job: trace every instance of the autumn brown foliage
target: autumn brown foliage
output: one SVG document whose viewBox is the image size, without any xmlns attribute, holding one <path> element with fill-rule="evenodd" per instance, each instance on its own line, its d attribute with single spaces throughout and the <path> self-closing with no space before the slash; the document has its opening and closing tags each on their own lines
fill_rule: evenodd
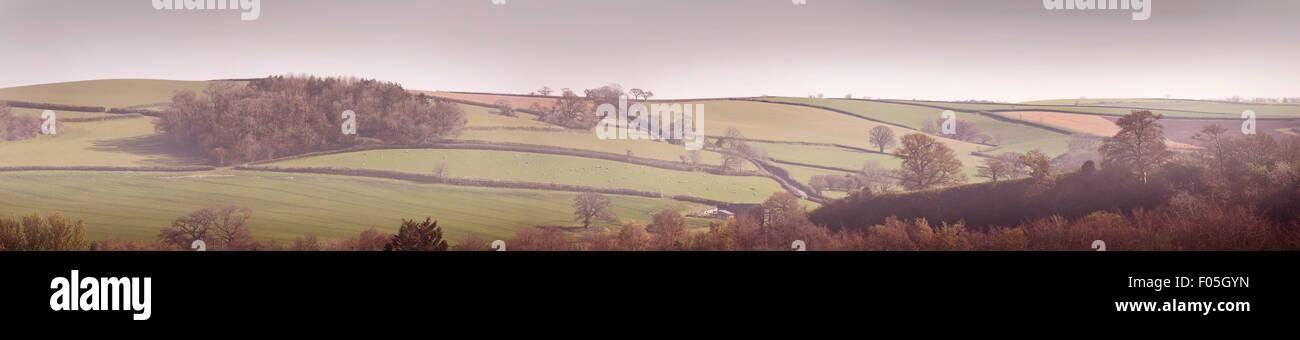
<svg viewBox="0 0 1300 340">
<path fill-rule="evenodd" d="M 0 216 L 0 250 L 16 251 L 20 250 L 37 251 L 65 251 L 88 250 L 89 245 L 85 237 L 86 223 L 80 219 L 73 221 L 59 213 L 55 213 L 47 217 L 43 217 L 38 211 L 20 217 Z"/>
<path fill-rule="evenodd" d="M 36 136 L 40 130 L 41 119 L 30 116 L 16 116 L 8 106 L 0 102 L 0 142 L 20 140 L 32 138 Z"/>
<path fill-rule="evenodd" d="M 397 144 L 416 144 L 433 142 L 456 135 L 466 122 L 464 112 L 455 104 L 447 102 L 432 102 L 425 97 L 411 94 L 395 83 L 339 78 L 293 77 L 276 76 L 252 81 L 245 86 L 227 82 L 215 83 L 201 95 L 188 91 L 177 93 L 168 107 L 156 122 L 156 129 L 175 142 L 193 147 L 220 165 L 268 159 L 326 149 L 356 145 L 366 138 Z M 343 114 L 348 109 L 356 114 L 356 135 L 342 134 Z"/>
</svg>

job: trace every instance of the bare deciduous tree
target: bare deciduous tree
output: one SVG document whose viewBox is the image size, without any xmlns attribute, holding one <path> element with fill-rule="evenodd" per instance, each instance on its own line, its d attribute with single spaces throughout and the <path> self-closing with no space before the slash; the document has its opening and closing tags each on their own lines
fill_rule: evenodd
<svg viewBox="0 0 1300 340">
<path fill-rule="evenodd" d="M 1006 180 L 1010 175 L 1012 165 L 999 158 L 987 158 L 982 161 L 984 164 L 978 167 L 976 177 L 986 178 L 995 183 L 1001 180 Z"/>
<path fill-rule="evenodd" d="M 649 240 L 649 236 L 642 225 L 634 221 L 628 221 L 623 226 L 617 236 L 617 246 L 624 250 L 635 251 L 647 250 Z"/>
<path fill-rule="evenodd" d="M 630 90 L 629 89 L 628 94 L 634 99 L 636 99 L 645 100 L 645 96 L 646 92 L 643 90 L 638 88 L 634 88 Z"/>
<path fill-rule="evenodd" d="M 595 126 L 598 121 L 597 117 L 591 114 L 591 106 L 590 102 L 578 96 L 574 92 L 566 90 L 550 108 L 543 107 L 535 103 L 532 107 L 533 110 L 541 114 L 539 119 L 545 122 L 571 128 L 582 129 L 588 129 Z"/>
<path fill-rule="evenodd" d="M 210 230 L 216 248 L 230 250 L 255 250 L 257 246 L 255 241 L 246 225 L 251 216 L 251 210 L 243 207 L 229 206 L 215 211 Z"/>
<path fill-rule="evenodd" d="M 1032 150 L 1017 158 L 1016 165 L 1026 170 L 1030 176 L 1040 183 L 1047 183 L 1051 181 L 1053 174 L 1050 158 L 1043 153 L 1037 150 Z"/>
<path fill-rule="evenodd" d="M 652 217 L 653 222 L 646 227 L 646 231 L 654 235 L 654 242 L 657 248 L 662 249 L 672 249 L 677 247 L 677 243 L 686 235 L 685 220 L 683 216 L 676 211 L 666 209 L 655 213 Z"/>
<path fill-rule="evenodd" d="M 619 98 L 625 94 L 621 86 L 617 84 L 608 85 L 593 89 L 584 90 L 586 99 L 592 102 L 596 105 L 605 104 L 618 105 Z"/>
<path fill-rule="evenodd" d="M 598 193 L 592 192 L 585 192 L 578 195 L 574 198 L 574 203 L 576 219 L 575 220 L 583 223 L 583 227 L 589 229 L 592 219 L 608 221 L 616 220 L 611 211 L 611 203 L 610 199 Z"/>
<path fill-rule="evenodd" d="M 882 154 L 886 148 L 892 147 L 896 144 L 894 131 L 891 129 L 884 125 L 878 125 L 869 131 L 869 143 L 877 147 Z"/>
<path fill-rule="evenodd" d="M 1163 134 L 1163 128 L 1157 121 L 1164 116 L 1153 114 L 1148 110 L 1134 110 L 1129 114 L 1122 117 L 1114 123 L 1120 127 L 1120 131 L 1112 137 L 1105 140 L 1099 149 L 1104 156 L 1104 162 L 1103 167 L 1116 166 L 1134 171 L 1144 183 L 1147 183 L 1151 173 L 1173 155 L 1167 148 Z"/>
<path fill-rule="evenodd" d="M 962 162 L 956 159 L 953 151 L 942 143 L 924 134 L 913 133 L 904 136 L 901 140 L 901 147 L 896 150 L 896 154 L 903 159 L 900 169 L 895 172 L 904 188 L 910 190 L 920 190 L 959 184 L 967 182 L 967 177 L 962 171 Z"/>
</svg>

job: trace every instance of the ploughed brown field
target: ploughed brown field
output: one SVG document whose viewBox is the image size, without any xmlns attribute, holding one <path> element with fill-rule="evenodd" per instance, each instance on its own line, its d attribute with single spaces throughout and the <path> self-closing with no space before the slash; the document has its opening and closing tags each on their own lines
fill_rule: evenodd
<svg viewBox="0 0 1300 340">
<path fill-rule="evenodd" d="M 1089 134 L 1101 137 L 1114 136 L 1119 130 L 1118 126 L 1114 124 L 1115 118 L 1096 115 L 1042 111 L 1016 111 L 1014 112 L 1003 112 L 995 113 L 1005 117 L 1029 122 L 1042 124 L 1069 130 L 1079 133 Z M 1196 148 L 1191 144 L 1190 133 L 1185 139 L 1178 139 L 1170 138 L 1169 127 L 1168 123 L 1173 120 L 1165 119 L 1160 122 L 1166 126 L 1166 135 L 1169 140 L 1168 146 L 1177 149 L 1187 149 Z M 1199 130 L 1198 126 L 1192 133 Z"/>
<path fill-rule="evenodd" d="M 1040 111 L 1016 111 L 1012 112 L 1000 112 L 994 113 L 1004 117 L 1029 122 L 1042 124 L 1065 129 L 1080 133 L 1084 133 L 1099 136 L 1112 136 L 1120 130 L 1113 122 L 1102 116 L 1095 115 Z"/>
</svg>

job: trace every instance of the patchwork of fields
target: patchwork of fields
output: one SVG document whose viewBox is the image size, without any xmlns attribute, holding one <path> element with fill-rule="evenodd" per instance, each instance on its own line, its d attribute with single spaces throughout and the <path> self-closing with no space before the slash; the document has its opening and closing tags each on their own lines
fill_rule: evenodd
<svg viewBox="0 0 1300 340">
<path fill-rule="evenodd" d="M 1007 152 L 1024 152 L 1037 149 L 1050 154 L 1059 154 L 1067 151 L 1068 135 L 1032 126 L 993 119 L 980 114 L 955 111 L 956 120 L 968 122 L 977 127 L 984 133 L 994 137 L 996 146 L 985 145 L 945 138 L 940 139 L 958 154 L 960 160 L 968 165 L 979 163 L 979 158 L 969 154 L 975 151 L 996 154 Z M 936 108 L 861 100 L 800 98 L 788 97 L 764 97 L 760 100 L 781 103 L 787 103 L 816 106 L 850 113 L 862 120 L 869 119 L 904 127 L 900 132 L 896 128 L 895 135 L 919 132 L 927 121 L 934 121 L 940 118 L 944 110 Z M 865 144 L 865 129 L 855 135 L 845 136 L 857 138 L 860 144 Z M 854 145 L 858 146 L 871 147 L 866 145 Z"/>
<path fill-rule="evenodd" d="M 326 238 L 351 237 L 370 226 L 392 233 L 402 218 L 434 217 L 453 242 L 473 233 L 487 239 L 506 239 L 519 229 L 545 225 L 575 226 L 571 192 L 442 185 L 367 177 L 249 171 L 227 168 L 200 172 L 0 171 L 0 215 L 58 211 L 87 221 L 90 239 L 151 240 L 176 217 L 200 208 L 236 205 L 253 208 L 252 230 L 257 238 L 284 241 L 311 234 Z M 1239 104 L 1193 101 L 1137 99 L 1061 100 L 1016 104 L 984 104 L 914 101 L 880 101 L 783 97 L 763 97 L 747 99 L 712 99 L 693 102 L 705 105 L 705 134 L 715 137 L 734 127 L 794 180 L 805 184 L 815 175 L 847 176 L 869 164 L 893 170 L 902 162 L 887 149 L 881 152 L 867 141 L 868 130 L 883 125 L 899 136 L 916 132 L 946 108 L 957 110 L 957 117 L 998 138 L 986 145 L 940 137 L 956 154 L 971 180 L 984 154 L 1040 150 L 1053 156 L 1066 152 L 1071 133 L 1105 136 L 1115 132 L 1114 118 L 1140 106 L 1178 118 L 1162 121 L 1171 140 L 1185 143 L 1192 132 L 1209 123 L 1235 129 L 1233 112 L 1252 108 L 1263 118 L 1300 118 L 1300 106 Z M 666 208 L 686 213 L 709 207 L 670 198 L 685 195 L 726 202 L 758 203 L 784 188 L 775 180 L 760 176 L 729 176 L 654 167 L 617 160 L 514 151 L 443 149 L 383 149 L 323 155 L 279 161 L 268 166 L 357 168 L 431 174 L 439 164 L 446 164 L 446 176 L 454 177 L 621 188 L 663 193 L 664 198 L 610 195 L 617 217 L 648 224 L 652 213 Z M 170 144 L 153 129 L 153 117 L 131 116 L 118 119 L 59 123 L 63 129 L 58 135 L 0 144 L 0 167 L 31 166 L 176 166 L 213 165 L 210 161 Z M 460 101 L 468 122 L 457 140 L 557 147 L 686 163 L 691 155 L 682 146 L 648 140 L 600 140 L 590 131 L 565 129 L 539 121 L 535 115 L 519 111 L 517 117 L 505 117 L 489 105 L 502 99 L 516 108 L 551 104 L 555 97 L 423 92 Z M 97 80 L 0 89 L 0 100 L 97 107 L 162 109 L 176 91 L 203 91 L 210 82 L 154 80 Z M 1259 132 L 1287 133 L 1296 120 L 1260 119 Z M 57 111 L 59 119 L 116 118 L 115 113 Z M 721 166 L 723 154 L 706 150 L 699 153 L 700 165 Z M 39 116 L 41 109 L 13 108 L 16 115 Z M 691 228 L 704 228 L 708 220 L 687 218 Z M 828 190 L 822 194 L 833 199 L 847 194 Z"/>
</svg>

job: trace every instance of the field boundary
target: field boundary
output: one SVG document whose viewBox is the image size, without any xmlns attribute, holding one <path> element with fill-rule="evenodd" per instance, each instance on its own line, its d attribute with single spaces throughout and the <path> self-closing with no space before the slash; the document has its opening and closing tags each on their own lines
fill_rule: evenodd
<svg viewBox="0 0 1300 340">
<path fill-rule="evenodd" d="M 894 123 L 860 115 L 859 114 L 843 110 L 817 105 L 802 103 L 786 102 L 766 100 L 755 98 L 743 98 L 735 100 L 760 102 L 765 103 L 785 105 L 801 106 L 830 111 L 869 121 L 892 126 L 944 139 L 978 145 L 991 146 L 999 146 L 990 144 L 959 140 L 941 135 L 929 134 L 905 125 Z M 870 101 L 881 102 L 873 100 L 863 100 Z M 900 104 L 898 103 L 889 103 L 892 104 Z M 858 99 L 850 99 L 853 100 L 860 100 Z"/>
<path fill-rule="evenodd" d="M 152 110 L 125 108 L 114 108 L 99 106 L 85 106 L 48 103 L 31 102 L 23 101 L 0 101 L 0 103 L 11 107 L 46 110 L 97 113 L 124 114 L 137 114 L 149 116 L 159 116 L 160 112 Z"/>
<path fill-rule="evenodd" d="M 1134 107 L 1120 106 L 1082 105 L 1029 104 L 1009 103 L 973 103 L 915 100 L 908 102 L 894 100 L 846 99 L 851 100 L 865 101 L 946 109 L 961 112 L 973 113 L 988 112 L 1008 112 L 1037 111 L 1078 114 L 1109 117 L 1122 117 L 1124 114 L 1117 114 L 1077 111 L 1057 108 L 1101 108 L 1139 110 L 1162 111 L 1219 115 L 1225 117 L 1197 117 L 1165 116 L 1164 119 L 1196 120 L 1233 120 L 1238 113 L 1231 113 L 1200 111 L 1177 109 Z M 962 109 L 922 103 L 963 104 L 997 105 L 1018 106 L 1023 108 L 1014 108 L 983 110 Z M 1256 120 L 1296 120 L 1300 117 L 1257 117 Z M 1220 102 L 1226 104 L 1246 104 L 1244 103 Z M 1281 107 L 1286 104 L 1273 104 Z"/>
<path fill-rule="evenodd" d="M 107 112 L 108 108 L 100 106 L 83 106 L 33 102 L 5 100 L 0 102 L 10 107 L 36 109 L 66 111 L 83 112 L 100 113 Z"/>
<path fill-rule="evenodd" d="M 139 172 L 185 172 L 208 171 L 216 170 L 216 167 L 208 166 L 141 166 L 135 167 L 113 166 L 13 166 L 9 167 L 0 167 L 0 172 L 37 171 L 113 171 L 130 172 L 134 171 Z"/>
<path fill-rule="evenodd" d="M 927 100 L 911 100 L 912 103 L 904 102 L 898 102 L 895 100 L 882 100 L 906 105 L 909 104 L 919 104 L 919 102 L 930 103 L 959 104 L 996 105 L 1021 106 L 1029 108 L 1036 107 L 1073 108 L 1103 108 L 1116 109 L 1143 110 L 1164 111 L 1190 113 L 1224 115 L 1233 115 L 1230 113 L 1202 111 L 1179 109 L 1152 108 L 1106 105 L 1072 105 L 1050 104 L 1032 104 L 1010 103 L 994 103 L 964 102 L 939 101 Z M 1071 113 L 1076 113 L 1097 115 L 1116 116 L 1116 114 L 1110 114 L 1090 112 L 1068 112 Z M 995 113 L 1006 109 L 987 110 Z M 1024 111 L 1017 109 L 1011 109 L 1017 111 Z M 1042 110 L 1033 110 L 1037 112 Z"/>
<path fill-rule="evenodd" d="M 997 110 L 990 110 L 987 112 L 1032 112 L 1036 111 L 1041 112 L 1049 112 L 1098 116 L 1117 118 L 1123 117 L 1123 115 L 1082 112 L 1074 111 L 1050 109 L 1036 109 L 1032 110 L 1018 109 L 999 109 Z M 1211 117 L 1187 117 L 1169 116 L 1165 115 L 1162 119 L 1179 120 L 1217 120 L 1240 121 L 1240 118 L 1232 117 L 1219 118 Z M 1264 120 L 1287 121 L 1300 120 L 1300 117 L 1292 118 L 1268 117 L 1256 117 L 1255 120 Z M 1223 114 L 1227 116 L 1232 116 L 1229 114 Z M 1138 109 L 1147 110 L 1140 108 Z"/>
<path fill-rule="evenodd" d="M 1180 101 L 1203 102 L 1238 105 L 1249 105 L 1272 106 L 1287 106 L 1300 107 L 1300 104 L 1294 103 L 1270 103 L 1262 102 L 1258 103 L 1250 102 L 1235 102 L 1223 100 L 1199 99 L 1190 99 L 1168 98 L 1133 98 L 1131 99 L 1148 100 Z M 1032 103 L 1027 105 L 1033 105 Z"/>
<path fill-rule="evenodd" d="M 111 120 L 136 118 L 143 117 L 143 115 L 136 113 L 130 113 L 126 114 L 112 114 L 95 117 L 84 117 L 62 118 L 58 120 L 61 122 L 72 123 L 91 122 Z"/>
<path fill-rule="evenodd" d="M 826 198 L 817 193 L 809 187 L 802 183 L 790 177 L 788 170 L 769 163 L 764 160 L 747 159 L 758 168 L 763 170 L 769 178 L 774 180 L 787 191 L 801 198 L 807 199 L 819 203 L 824 203 Z"/>
<path fill-rule="evenodd" d="M 798 162 L 781 160 L 773 158 L 768 158 L 774 163 L 783 164 L 804 167 L 814 168 L 823 170 L 843 172 L 852 173 L 857 173 L 858 171 L 835 167 L 819 165 L 803 163 Z"/>
<path fill-rule="evenodd" d="M 714 206 L 720 206 L 732 204 L 731 202 L 722 201 L 714 200 L 706 198 L 699 197 L 686 195 L 677 195 L 670 198 L 680 201 L 702 204 Z"/>
<path fill-rule="evenodd" d="M 392 179 L 435 184 L 442 184 L 462 186 L 542 190 L 575 192 L 590 192 L 658 198 L 663 198 L 662 193 L 620 188 L 611 188 L 551 183 L 456 177 L 444 177 L 428 174 L 372 169 L 328 167 L 288 167 L 254 166 L 241 165 L 235 167 L 236 170 L 278 172 L 285 173 L 304 173 Z"/>
<path fill-rule="evenodd" d="M 974 110 L 926 104 L 881 100 L 853 99 L 847 100 L 855 100 L 890 104 L 915 106 L 959 112 L 971 113 L 990 118 L 995 120 L 1047 130 L 1052 132 L 1070 135 L 1074 133 L 1067 130 L 1045 125 L 1008 118 L 993 114 L 990 112 L 1000 112 L 991 110 Z M 982 143 L 974 143 L 989 146 L 1001 146 Z M 1024 110 L 1015 110 L 1019 112 Z"/>
<path fill-rule="evenodd" d="M 313 152 L 247 163 L 244 165 L 259 165 L 295 159 L 352 152 L 390 149 L 394 150 L 409 149 L 450 149 L 483 150 L 532 153 L 591 158 L 679 171 L 701 171 L 715 175 L 732 176 L 751 176 L 766 177 L 762 174 L 754 171 L 738 171 L 724 170 L 717 166 L 707 165 L 690 165 L 677 162 L 611 153 L 598 151 L 539 145 L 515 143 L 482 141 L 474 140 L 447 140 L 437 143 L 413 145 L 388 145 L 384 144 L 368 145 L 332 150 Z"/>
<path fill-rule="evenodd" d="M 419 90 L 411 90 L 414 91 L 419 95 L 438 100 L 442 100 L 458 104 L 476 106 L 491 109 L 495 109 L 495 104 L 485 103 L 459 99 L 434 95 L 423 92 Z M 534 111 L 527 108 L 511 108 L 515 111 L 522 112 L 540 117 L 544 115 L 540 112 Z M 535 121 L 537 121 L 564 129 L 572 130 L 585 131 L 580 129 L 573 129 L 541 120 L 540 119 Z M 455 93 L 463 93 L 463 92 L 440 91 L 440 92 Z M 475 93 L 464 93 L 466 94 L 477 94 Z M 434 91 L 426 91 L 430 93 Z"/>
<path fill-rule="evenodd" d="M 548 96 L 524 94 L 504 93 L 479 92 L 467 91 L 424 91 L 427 92 L 440 92 L 458 94 L 481 95 L 508 96 L 533 98 L 554 99 L 559 99 L 563 97 L 559 96 Z M 666 103 L 677 103 L 691 101 L 704 101 L 727 100 L 738 100 L 750 97 L 716 97 L 712 98 L 697 98 L 675 99 L 658 99 L 640 100 L 636 102 L 651 103 L 655 102 Z M 629 100 L 635 99 L 629 96 Z M 415 90 L 419 92 L 424 90 Z"/>
<path fill-rule="evenodd" d="M 543 127 L 521 126 L 476 126 L 472 127 L 465 127 L 461 130 L 484 131 L 521 131 L 544 132 L 566 133 L 567 132 L 588 132 L 587 130 L 569 129 L 558 127 Z"/>
</svg>

